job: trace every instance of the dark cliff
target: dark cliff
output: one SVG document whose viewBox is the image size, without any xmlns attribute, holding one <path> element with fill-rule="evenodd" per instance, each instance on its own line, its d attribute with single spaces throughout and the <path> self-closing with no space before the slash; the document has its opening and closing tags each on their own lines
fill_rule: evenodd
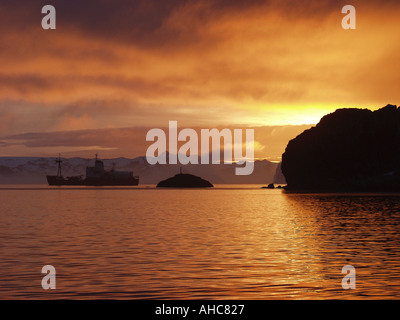
<svg viewBox="0 0 400 320">
<path fill-rule="evenodd" d="M 282 170 L 288 185 L 287 190 L 311 190 L 322 191 L 326 190 L 343 191 L 400 191 L 400 109 L 393 105 L 388 105 L 384 108 L 374 111 L 363 109 L 340 109 L 331 114 L 324 116 L 316 126 L 307 130 L 289 142 L 282 157 Z"/>
</svg>

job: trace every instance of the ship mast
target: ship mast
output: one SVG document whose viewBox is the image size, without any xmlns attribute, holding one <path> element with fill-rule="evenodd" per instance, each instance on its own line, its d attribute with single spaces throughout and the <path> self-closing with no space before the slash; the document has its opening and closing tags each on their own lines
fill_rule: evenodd
<svg viewBox="0 0 400 320">
<path fill-rule="evenodd" d="M 61 159 L 60 155 L 59 153 L 59 157 L 60 158 L 56 159 L 56 164 L 57 162 L 58 166 L 57 176 L 60 177 L 62 176 L 61 167 L 62 160 Z"/>
</svg>

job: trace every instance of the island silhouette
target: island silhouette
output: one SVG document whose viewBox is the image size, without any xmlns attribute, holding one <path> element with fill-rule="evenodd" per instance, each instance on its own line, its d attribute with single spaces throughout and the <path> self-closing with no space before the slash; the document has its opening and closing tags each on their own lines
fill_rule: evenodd
<svg viewBox="0 0 400 320">
<path fill-rule="evenodd" d="M 334 112 L 323 117 L 317 125 L 305 131 L 289 142 L 283 155 L 281 167 L 287 182 L 286 190 L 303 191 L 400 191 L 400 108 L 394 105 L 388 105 L 375 111 L 351 108 L 347 109 L 339 109 Z"/>
<path fill-rule="evenodd" d="M 213 187 L 213 186 L 210 182 L 199 177 L 191 174 L 186 174 L 182 173 L 182 169 L 180 169 L 180 173 L 175 175 L 176 176 L 161 181 L 157 184 L 157 188 L 163 187 L 164 188 L 208 188 Z"/>
</svg>

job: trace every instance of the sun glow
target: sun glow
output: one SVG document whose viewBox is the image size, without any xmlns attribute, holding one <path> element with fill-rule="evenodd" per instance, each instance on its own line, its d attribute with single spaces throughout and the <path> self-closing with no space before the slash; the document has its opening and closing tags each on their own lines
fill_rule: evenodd
<svg viewBox="0 0 400 320">
<path fill-rule="evenodd" d="M 235 120 L 236 123 L 242 123 L 251 126 L 271 126 L 294 125 L 300 125 L 317 124 L 324 115 L 334 112 L 338 108 L 338 104 L 333 104 L 328 106 L 322 106 L 318 105 L 308 106 L 297 105 L 291 106 L 274 106 L 268 105 L 247 107 L 252 110 L 250 111 L 248 116 L 243 116 Z"/>
</svg>

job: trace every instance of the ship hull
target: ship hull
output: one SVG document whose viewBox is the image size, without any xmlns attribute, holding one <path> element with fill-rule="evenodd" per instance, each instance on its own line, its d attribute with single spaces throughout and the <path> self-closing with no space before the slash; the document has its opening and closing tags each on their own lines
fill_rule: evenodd
<svg viewBox="0 0 400 320">
<path fill-rule="evenodd" d="M 84 180 L 80 179 L 66 179 L 61 176 L 46 176 L 48 183 L 51 186 L 73 185 L 84 185 Z"/>
<path fill-rule="evenodd" d="M 50 186 L 137 186 L 139 183 L 139 179 L 134 177 L 128 178 L 115 178 L 109 179 L 111 178 L 85 179 L 66 179 L 62 177 L 58 176 L 47 176 L 47 181 Z"/>
</svg>

